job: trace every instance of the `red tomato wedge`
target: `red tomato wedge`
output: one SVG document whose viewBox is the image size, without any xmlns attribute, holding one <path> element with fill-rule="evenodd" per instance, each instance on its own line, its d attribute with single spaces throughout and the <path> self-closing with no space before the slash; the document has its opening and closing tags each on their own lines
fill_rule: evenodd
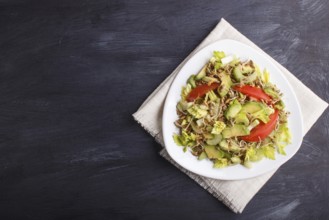
<svg viewBox="0 0 329 220">
<path fill-rule="evenodd" d="M 210 91 L 211 91 L 217 88 L 221 84 L 217 83 L 213 83 L 209 85 L 207 84 L 203 84 L 198 86 L 191 91 L 188 95 L 186 99 L 187 101 L 191 102 L 198 98 L 203 96 Z"/>
<path fill-rule="evenodd" d="M 240 138 L 245 141 L 250 142 L 258 142 L 261 140 L 263 140 L 275 129 L 277 121 L 279 117 L 279 112 L 278 110 L 274 110 L 276 111 L 268 117 L 270 117 L 270 121 L 267 123 L 266 124 L 262 122 L 251 130 L 249 135 L 245 136 L 241 136 Z"/>
<path fill-rule="evenodd" d="M 254 98 L 258 100 L 265 100 L 263 101 L 268 102 L 272 101 L 271 97 L 265 93 L 262 89 L 255 87 L 247 85 L 243 85 L 245 86 L 236 86 L 232 88 L 246 95 Z"/>
</svg>

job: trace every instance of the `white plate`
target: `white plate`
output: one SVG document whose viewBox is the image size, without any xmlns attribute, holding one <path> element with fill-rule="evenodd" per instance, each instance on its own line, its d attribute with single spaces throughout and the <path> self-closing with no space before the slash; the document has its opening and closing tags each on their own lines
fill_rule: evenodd
<svg viewBox="0 0 329 220">
<path fill-rule="evenodd" d="M 295 94 L 290 84 L 280 70 L 267 58 L 252 48 L 239 42 L 231 40 L 222 40 L 211 44 L 201 50 L 188 60 L 176 77 L 171 86 L 166 99 L 163 114 L 162 125 L 164 141 L 167 151 L 173 160 L 186 169 L 194 173 L 207 177 L 224 180 L 237 180 L 249 178 L 257 176 L 278 168 L 292 157 L 296 153 L 300 146 L 302 141 L 303 122 L 300 107 Z M 213 163 L 208 160 L 199 160 L 188 151 L 184 153 L 181 147 L 176 145 L 173 140 L 173 134 L 180 131 L 175 127 L 174 123 L 178 118 L 176 111 L 176 105 L 180 98 L 181 88 L 186 85 L 187 80 L 191 74 L 196 74 L 209 60 L 212 56 L 214 50 L 223 51 L 228 55 L 236 55 L 242 59 L 251 59 L 259 66 L 262 71 L 265 67 L 270 73 L 270 81 L 277 85 L 283 94 L 283 100 L 286 105 L 286 110 L 291 113 L 288 120 L 288 125 L 292 135 L 292 143 L 286 147 L 286 156 L 276 153 L 276 160 L 262 159 L 261 161 L 253 163 L 252 168 L 246 168 L 241 165 L 232 166 L 220 169 L 213 167 Z"/>
</svg>

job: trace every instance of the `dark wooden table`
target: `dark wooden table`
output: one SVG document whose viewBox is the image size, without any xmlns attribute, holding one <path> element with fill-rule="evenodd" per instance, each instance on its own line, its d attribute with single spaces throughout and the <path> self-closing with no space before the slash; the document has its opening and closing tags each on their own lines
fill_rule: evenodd
<svg viewBox="0 0 329 220">
<path fill-rule="evenodd" d="M 132 115 L 146 98 L 215 26 L 221 17 L 226 18 L 230 23 L 291 71 L 304 83 L 324 100 L 329 101 L 329 12 L 329 1 L 199 1 L 85 1 L 36 1 L 2 0 L 0 5 L 0 219 L 235 219 L 328 219 L 329 211 L 329 115 L 327 110 L 305 137 L 301 148 L 295 157 L 285 164 L 255 197 L 241 215 L 236 215 L 186 176 L 158 155 L 160 146 L 133 120 Z"/>
</svg>

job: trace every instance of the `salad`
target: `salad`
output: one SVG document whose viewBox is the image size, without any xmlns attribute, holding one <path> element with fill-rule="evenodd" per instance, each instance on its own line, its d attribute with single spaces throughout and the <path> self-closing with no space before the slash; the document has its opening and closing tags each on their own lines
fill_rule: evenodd
<svg viewBox="0 0 329 220">
<path fill-rule="evenodd" d="M 276 150 L 279 154 L 286 155 L 285 148 L 291 141 L 291 136 L 287 123 L 288 113 L 282 100 L 282 94 L 276 86 L 269 81 L 270 76 L 267 70 L 262 71 L 252 60 L 243 61 L 235 56 L 227 56 L 224 52 L 214 51 L 212 57 L 199 73 L 190 76 L 181 92 L 181 98 L 176 107 L 178 118 L 174 123 L 179 129 L 179 133 L 173 135 L 173 139 L 178 146 L 183 146 L 184 152 L 189 151 L 200 160 L 207 159 L 212 160 L 214 168 L 221 168 L 232 165 L 241 164 L 249 168 L 253 162 L 266 158 L 274 160 Z"/>
</svg>

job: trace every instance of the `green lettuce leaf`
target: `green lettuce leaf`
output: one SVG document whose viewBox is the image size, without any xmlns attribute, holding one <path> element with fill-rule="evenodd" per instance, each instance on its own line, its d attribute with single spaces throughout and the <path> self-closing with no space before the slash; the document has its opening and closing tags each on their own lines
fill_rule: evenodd
<svg viewBox="0 0 329 220">
<path fill-rule="evenodd" d="M 277 147 L 278 154 L 279 153 L 283 155 L 286 155 L 285 148 L 287 145 L 291 143 L 291 134 L 288 127 L 287 128 L 287 123 L 285 123 L 280 125 L 276 133 L 275 132 L 275 136 L 274 140 Z"/>
<path fill-rule="evenodd" d="M 225 158 L 219 158 L 221 159 L 216 159 L 213 166 L 215 168 L 223 168 L 227 166 L 228 166 L 228 160 Z"/>
<path fill-rule="evenodd" d="M 173 139 L 176 144 L 176 145 L 181 146 L 183 146 L 182 141 L 181 143 L 180 136 L 178 134 L 174 134 L 173 137 Z"/>
<path fill-rule="evenodd" d="M 213 134 L 221 134 L 221 133 L 225 128 L 226 126 L 224 122 L 220 121 L 216 121 L 214 124 L 214 125 L 211 132 Z"/>
<path fill-rule="evenodd" d="M 192 90 L 192 86 L 189 84 L 188 84 L 184 87 L 182 87 L 181 94 L 181 98 L 182 100 L 186 100 L 186 98 L 191 91 Z"/>
<path fill-rule="evenodd" d="M 284 155 L 286 155 L 285 149 L 285 145 L 278 145 L 277 148 L 278 153 Z"/>
<path fill-rule="evenodd" d="M 219 61 L 223 58 L 226 57 L 225 53 L 222 51 L 215 51 L 214 50 L 213 55 L 217 61 Z"/>
<path fill-rule="evenodd" d="M 254 147 L 249 147 L 251 148 L 247 149 L 244 160 L 247 161 L 249 161 L 256 156 L 256 151 Z"/>
<path fill-rule="evenodd" d="M 185 146 L 190 147 L 195 145 L 196 144 L 195 140 L 196 142 L 197 135 L 192 132 L 191 131 L 189 135 L 186 131 L 187 130 L 182 130 L 182 134 L 180 135 L 174 134 L 173 137 L 175 143 L 179 146 Z M 188 149 L 184 148 L 184 152 Z"/>
<path fill-rule="evenodd" d="M 269 144 L 267 145 L 266 145 L 261 148 L 264 156 L 270 159 L 275 160 L 275 149 L 273 145 Z"/>
<path fill-rule="evenodd" d="M 264 69 L 263 74 L 264 78 L 264 82 L 267 83 L 268 83 L 270 79 L 270 75 L 267 69 Z"/>
<path fill-rule="evenodd" d="M 207 114 L 207 109 L 205 107 L 207 106 L 203 106 L 195 104 L 193 106 L 187 109 L 187 112 L 195 118 L 197 119 L 204 118 Z"/>
<path fill-rule="evenodd" d="M 257 75 L 260 79 L 262 81 L 264 81 L 264 76 L 260 70 L 259 66 L 258 65 L 254 63 L 255 69 L 255 71 Z"/>
</svg>

